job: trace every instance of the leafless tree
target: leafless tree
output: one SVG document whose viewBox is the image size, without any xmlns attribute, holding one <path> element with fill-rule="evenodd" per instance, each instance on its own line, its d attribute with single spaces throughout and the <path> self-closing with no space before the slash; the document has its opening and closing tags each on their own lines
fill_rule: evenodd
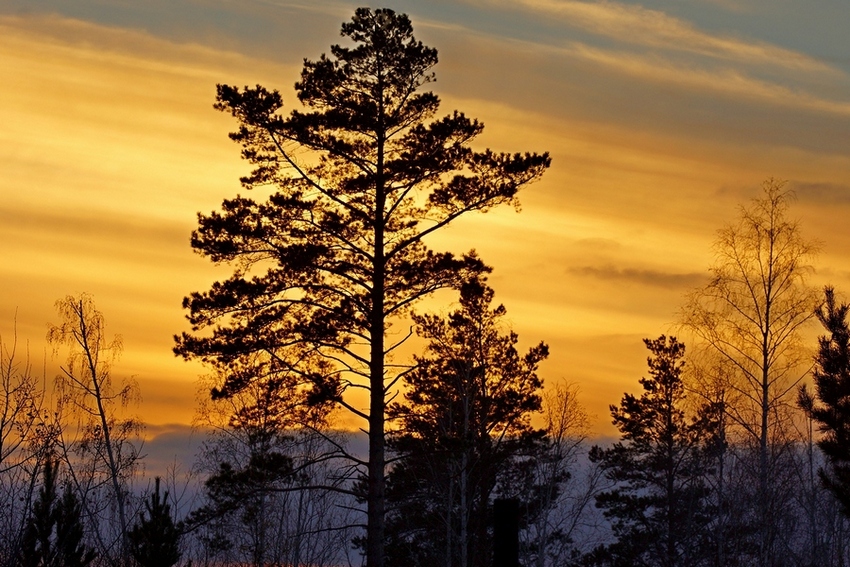
<svg viewBox="0 0 850 567">
<path fill-rule="evenodd" d="M 341 455 L 345 440 L 328 429 L 326 409 L 296 403 L 289 390 L 297 376 L 287 372 L 269 371 L 234 395 L 209 397 L 209 393 L 225 379 L 220 375 L 202 379 L 199 395 L 200 403 L 194 424 L 209 434 L 196 461 L 195 473 L 205 479 L 204 502 L 188 520 L 204 552 L 219 561 L 256 565 L 308 565 L 317 567 L 344 564 L 354 531 L 350 517 L 357 504 L 348 489 L 334 490 L 335 486 L 349 485 L 351 479 L 343 470 L 348 464 Z M 253 371 L 266 367 L 258 363 Z"/>
<path fill-rule="evenodd" d="M 565 564 L 573 551 L 577 539 L 585 537 L 588 520 L 592 518 L 593 501 L 603 477 L 599 468 L 589 463 L 582 467 L 580 462 L 586 451 L 585 442 L 590 432 L 588 414 L 578 400 L 578 385 L 561 382 L 550 386 L 543 396 L 543 411 L 545 418 L 548 450 L 538 459 L 535 474 L 535 484 L 540 494 L 536 504 L 542 512 L 531 516 L 533 520 L 522 533 L 523 545 L 529 555 L 529 565 L 540 567 Z M 595 525 L 591 531 L 597 531 Z"/>
<path fill-rule="evenodd" d="M 44 401 L 44 384 L 33 374 L 28 352 L 21 358 L 19 351 L 16 331 L 11 342 L 4 342 L 0 336 L 0 510 L 0 565 L 9 565 L 13 564 L 28 509 L 32 501 L 35 485 L 38 465 L 50 443 L 49 429 L 45 426 Z"/>
<path fill-rule="evenodd" d="M 69 475 L 77 491 L 85 513 L 93 525 L 100 556 L 113 565 L 128 564 L 127 532 L 132 515 L 129 504 L 130 492 L 128 486 L 139 458 L 139 446 L 133 442 L 141 434 L 142 426 L 135 418 L 118 415 L 132 402 L 138 400 L 138 388 L 134 381 L 123 380 L 116 389 L 111 376 L 111 368 L 121 351 L 122 343 L 119 336 L 107 339 L 104 315 L 97 310 L 91 296 L 84 294 L 78 296 L 67 296 L 55 303 L 62 323 L 49 326 L 47 339 L 57 353 L 62 346 L 67 348 L 67 359 L 56 379 L 57 415 L 62 425 L 58 444 L 61 458 L 67 463 Z"/>
<path fill-rule="evenodd" d="M 812 271 L 811 262 L 817 250 L 816 244 L 804 238 L 797 222 L 787 218 L 792 195 L 781 181 L 769 179 L 763 183 L 761 197 L 742 207 L 737 221 L 720 229 L 715 246 L 715 263 L 710 269 L 712 277 L 709 283 L 688 295 L 682 314 L 682 322 L 706 349 L 718 357 L 731 372 L 724 385 L 726 416 L 755 447 L 758 457 L 755 464 L 758 537 L 758 566 L 766 567 L 775 553 L 777 500 L 773 488 L 779 462 L 787 453 L 787 437 L 793 416 L 793 390 L 809 369 L 810 357 L 803 347 L 800 332 L 813 316 L 818 299 L 806 280 Z"/>
</svg>

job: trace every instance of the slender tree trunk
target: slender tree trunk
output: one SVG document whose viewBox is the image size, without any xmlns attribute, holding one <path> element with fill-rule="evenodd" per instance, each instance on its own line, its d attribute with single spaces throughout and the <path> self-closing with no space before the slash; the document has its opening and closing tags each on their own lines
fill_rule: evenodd
<svg viewBox="0 0 850 567">
<path fill-rule="evenodd" d="M 762 386 L 761 429 L 759 443 L 759 472 L 758 499 L 760 530 L 759 553 L 759 567 L 768 567 L 769 529 L 768 504 L 768 417 L 769 408 L 767 402 L 768 388 L 765 381 Z"/>
<path fill-rule="evenodd" d="M 296 531 L 293 544 L 293 566 L 299 566 L 302 564 L 301 559 L 301 535 L 306 533 L 307 529 L 305 525 L 305 502 L 306 490 L 300 490 L 298 493 L 298 504 L 296 522 Z"/>
<path fill-rule="evenodd" d="M 818 532 L 816 506 L 817 501 L 814 460 L 813 444 L 813 420 L 809 417 L 807 420 L 807 451 L 809 482 L 809 528 L 811 536 L 811 558 L 810 563 L 812 567 L 820 565 L 820 557 L 818 541 Z"/>
<path fill-rule="evenodd" d="M 470 538 L 469 527 L 469 519 L 472 512 L 469 499 L 469 484 L 470 464 L 469 454 L 471 446 L 470 415 L 472 403 L 470 390 L 475 391 L 474 387 L 470 388 L 474 375 L 468 368 L 465 377 L 465 381 L 462 386 L 464 394 L 463 401 L 462 446 L 461 462 L 460 495 L 461 499 L 460 506 L 461 513 L 460 520 L 460 567 L 469 567 L 469 542 Z"/>
<path fill-rule="evenodd" d="M 769 567 L 771 522 L 769 515 L 769 496 L 768 443 L 768 433 L 770 402 L 769 398 L 768 363 L 768 353 L 765 347 L 764 356 L 764 363 L 762 375 L 761 394 L 761 417 L 759 447 L 759 469 L 758 500 L 760 529 L 759 554 L 759 567 Z"/>
<path fill-rule="evenodd" d="M 469 521 L 470 515 L 468 493 L 468 477 L 469 473 L 468 466 L 468 450 L 465 446 L 461 457 L 460 500 L 460 532 L 459 536 L 460 542 L 460 567 L 468 567 L 469 549 Z"/>
<path fill-rule="evenodd" d="M 666 455 L 666 498 L 667 531 L 666 538 L 666 567 L 676 567 L 676 542 L 674 536 L 677 530 L 674 512 L 681 504 L 676 501 L 675 489 L 676 461 L 674 453 L 673 422 L 673 416 L 674 406 L 672 398 L 672 389 L 668 387 L 666 413 L 665 419 Z"/>
<path fill-rule="evenodd" d="M 121 548 L 119 554 L 121 563 L 126 563 L 128 559 L 128 543 L 127 539 L 128 527 L 125 508 L 124 493 L 120 481 L 120 465 L 116 460 L 113 448 L 112 436 L 106 409 L 103 403 L 103 394 L 96 361 L 93 354 L 93 347 L 89 342 L 90 331 L 87 327 L 84 314 L 84 306 L 82 300 L 78 304 L 79 311 L 80 333 L 81 345 L 85 354 L 88 369 L 91 374 L 93 392 L 100 421 L 112 488 L 114 493 L 119 518 L 121 534 Z"/>
<path fill-rule="evenodd" d="M 725 531 L 727 527 L 725 504 L 725 458 L 726 454 L 725 431 L 725 402 L 721 401 L 719 432 L 718 473 L 718 522 L 717 553 L 717 567 L 723 567 L 726 565 L 725 560 Z"/>
<path fill-rule="evenodd" d="M 444 563 L 445 567 L 452 567 L 453 535 L 453 518 L 452 509 L 454 496 L 455 476 L 455 461 L 452 459 L 449 471 L 448 484 L 448 488 L 446 496 L 445 521 L 446 526 L 445 537 L 445 558 Z"/>
</svg>

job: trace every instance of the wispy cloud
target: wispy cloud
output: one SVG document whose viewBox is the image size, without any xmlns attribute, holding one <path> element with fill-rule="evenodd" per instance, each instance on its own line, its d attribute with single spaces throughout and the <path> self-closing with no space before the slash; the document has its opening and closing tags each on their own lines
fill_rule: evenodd
<svg viewBox="0 0 850 567">
<path fill-rule="evenodd" d="M 673 273 L 656 270 L 632 268 L 620 268 L 610 265 L 606 266 L 587 266 L 571 268 L 567 272 L 576 275 L 614 282 L 622 282 L 669 289 L 684 289 L 704 283 L 706 275 L 702 273 Z"/>
<path fill-rule="evenodd" d="M 826 206 L 845 206 L 850 204 L 850 186 L 842 184 L 819 182 L 795 181 L 791 181 L 789 185 L 801 202 L 817 205 Z"/>
<path fill-rule="evenodd" d="M 568 34 L 557 41 L 543 35 L 533 38 L 497 38 L 468 26 L 459 28 L 458 33 L 492 44 L 501 43 L 510 51 L 532 58 L 543 54 L 591 63 L 599 68 L 644 82 L 664 84 L 680 89 L 747 102 L 766 103 L 787 108 L 850 117 L 850 78 L 840 70 L 804 54 L 771 44 L 716 35 L 699 30 L 690 23 L 654 10 L 612 2 L 593 2 L 541 0 L 520 0 L 522 6 L 540 13 L 562 17 L 565 23 L 613 38 L 618 42 L 594 42 L 591 38 L 579 39 Z M 633 49 L 621 43 L 645 45 L 656 49 Z M 481 0 L 487 3 L 508 6 L 503 0 Z"/>
<path fill-rule="evenodd" d="M 850 116 L 850 102 L 826 99 L 802 90 L 796 90 L 783 85 L 755 78 L 740 70 L 727 68 L 704 68 L 674 63 L 661 57 L 593 47 L 583 43 L 577 42 L 563 49 L 564 53 L 596 63 L 636 77 L 654 81 L 677 84 L 689 88 L 709 91 L 765 101 L 780 105 Z"/>
<path fill-rule="evenodd" d="M 518 4 L 533 11 L 560 18 L 569 25 L 622 42 L 697 54 L 714 58 L 771 65 L 789 68 L 817 71 L 836 71 L 825 63 L 801 53 L 768 43 L 710 33 L 701 30 L 689 22 L 669 15 L 663 12 L 639 6 L 607 1 L 596 2 L 551 0 L 519 0 Z"/>
</svg>

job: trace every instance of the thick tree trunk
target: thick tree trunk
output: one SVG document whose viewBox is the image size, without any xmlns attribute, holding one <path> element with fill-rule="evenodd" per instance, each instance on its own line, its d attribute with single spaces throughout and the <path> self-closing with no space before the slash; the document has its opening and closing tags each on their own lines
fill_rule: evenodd
<svg viewBox="0 0 850 567">
<path fill-rule="evenodd" d="M 385 316 L 384 310 L 385 294 L 385 252 L 384 248 L 385 228 L 384 210 L 386 201 L 383 165 L 384 155 L 384 133 L 379 129 L 377 136 L 377 159 L 375 193 L 376 202 L 373 221 L 374 241 L 373 280 L 370 331 L 370 400 L 369 425 L 369 453 L 367 507 L 367 567 L 384 567 L 385 500 L 385 425 L 384 348 Z"/>
<path fill-rule="evenodd" d="M 373 394 L 371 407 L 369 441 L 368 491 L 367 496 L 367 567 L 383 567 L 384 546 L 385 480 L 384 476 L 385 456 L 383 406 L 383 399 L 379 400 Z M 383 379 L 379 386 L 383 389 Z"/>
<path fill-rule="evenodd" d="M 385 425 L 384 421 L 385 403 L 384 395 L 383 302 L 383 294 L 373 294 L 373 314 L 371 358 L 369 433 L 369 452 L 367 506 L 367 567 L 383 567 L 384 542 L 385 486 Z"/>
</svg>

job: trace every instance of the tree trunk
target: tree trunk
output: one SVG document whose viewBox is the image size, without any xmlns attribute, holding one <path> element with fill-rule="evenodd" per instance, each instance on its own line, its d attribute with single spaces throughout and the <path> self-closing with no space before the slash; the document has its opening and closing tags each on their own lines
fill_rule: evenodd
<svg viewBox="0 0 850 567">
<path fill-rule="evenodd" d="M 367 516 L 367 567 L 384 567 L 385 499 L 385 390 L 384 383 L 385 283 L 384 212 L 386 200 L 384 182 L 384 133 L 379 125 L 377 134 L 376 199 L 373 223 L 374 241 L 373 279 L 370 330 L 370 393 Z M 379 116 L 383 113 L 382 102 L 379 102 Z"/>
<path fill-rule="evenodd" d="M 761 417 L 759 447 L 759 475 L 758 486 L 759 530 L 760 534 L 759 541 L 759 567 L 769 567 L 771 519 L 769 515 L 769 497 L 768 442 L 768 433 L 770 402 L 769 397 L 768 354 L 765 348 L 764 355 L 764 364 L 762 373 L 761 396 Z"/>
<path fill-rule="evenodd" d="M 122 563 L 126 563 L 129 559 L 128 531 L 123 490 L 121 486 L 120 473 L 120 466 L 114 454 L 112 436 L 106 408 L 105 409 L 102 387 L 97 365 L 95 347 L 90 344 L 89 339 L 93 330 L 88 329 L 83 301 L 81 299 L 78 304 L 80 333 L 79 340 L 85 356 L 92 383 L 92 393 L 95 400 L 103 438 L 110 478 L 118 512 L 121 534 L 121 548 L 118 553 Z"/>
<path fill-rule="evenodd" d="M 719 523 L 718 527 L 717 548 L 717 567 L 723 567 L 726 565 L 725 558 L 725 532 L 727 525 L 725 507 L 725 458 L 726 454 L 725 429 L 725 400 L 721 401 L 719 432 L 718 471 L 718 519 Z"/>
</svg>

